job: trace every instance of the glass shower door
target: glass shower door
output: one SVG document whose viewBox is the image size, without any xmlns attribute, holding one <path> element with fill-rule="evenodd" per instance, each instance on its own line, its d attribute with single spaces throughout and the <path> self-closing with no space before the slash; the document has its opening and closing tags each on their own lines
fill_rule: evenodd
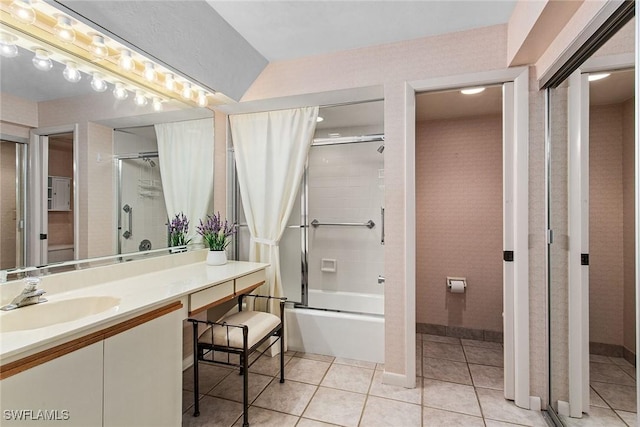
<svg viewBox="0 0 640 427">
<path fill-rule="evenodd" d="M 308 238 L 308 307 L 372 314 L 384 314 L 384 286 L 379 278 L 384 272 L 383 234 L 384 166 L 383 145 L 379 142 L 360 142 L 326 145 L 314 145 L 310 150 L 307 180 Z"/>
<path fill-rule="evenodd" d="M 141 157 L 139 158 L 125 158 L 119 159 L 119 202 L 117 207 L 118 227 L 118 253 L 128 253 L 168 247 L 167 220 L 167 215 L 157 157 Z"/>
</svg>

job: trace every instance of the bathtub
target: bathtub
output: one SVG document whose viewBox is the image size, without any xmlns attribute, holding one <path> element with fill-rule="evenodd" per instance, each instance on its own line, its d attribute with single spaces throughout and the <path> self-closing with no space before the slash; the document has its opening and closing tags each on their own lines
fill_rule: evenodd
<svg viewBox="0 0 640 427">
<path fill-rule="evenodd" d="M 384 362 L 384 317 L 380 314 L 357 314 L 309 308 L 288 308 L 285 312 L 285 327 L 287 331 L 288 350 L 327 355 L 344 358 L 380 363 Z M 354 295 L 350 295 L 352 301 L 360 306 L 369 300 L 371 309 L 382 312 L 383 306 L 383 296 L 360 294 L 357 299 Z M 336 293 L 317 292 L 322 295 L 315 295 L 317 304 L 322 301 L 325 308 L 331 295 L 343 304 L 341 309 L 345 310 L 344 303 L 350 299 Z M 313 295 L 314 290 L 310 290 L 309 297 L 310 307 L 314 300 Z M 338 309 L 335 304 L 333 308 Z"/>
</svg>

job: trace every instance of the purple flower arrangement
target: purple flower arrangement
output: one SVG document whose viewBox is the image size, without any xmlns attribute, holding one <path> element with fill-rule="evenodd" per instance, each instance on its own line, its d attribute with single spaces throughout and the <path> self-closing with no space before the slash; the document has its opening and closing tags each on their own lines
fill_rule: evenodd
<svg viewBox="0 0 640 427">
<path fill-rule="evenodd" d="M 189 230 L 189 221 L 182 211 L 180 214 L 176 214 L 172 220 L 166 224 L 168 227 L 169 240 L 169 244 L 171 247 L 178 246 L 184 246 L 188 244 L 191 239 L 187 239 L 187 235 Z"/>
<path fill-rule="evenodd" d="M 204 241 L 211 251 L 224 251 L 230 242 L 229 237 L 236 233 L 238 227 L 234 224 L 230 224 L 225 218 L 224 223 L 221 218 L 220 212 L 215 215 L 207 215 L 207 219 L 204 223 L 200 219 L 200 225 L 196 227 L 197 233 L 201 235 Z"/>
</svg>

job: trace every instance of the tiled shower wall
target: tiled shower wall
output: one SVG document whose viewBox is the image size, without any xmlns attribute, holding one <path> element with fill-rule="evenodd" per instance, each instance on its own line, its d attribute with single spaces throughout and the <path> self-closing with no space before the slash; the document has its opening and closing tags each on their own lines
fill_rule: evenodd
<svg viewBox="0 0 640 427">
<path fill-rule="evenodd" d="M 494 331 L 502 331 L 502 122 L 500 114 L 499 115 L 419 122 L 416 128 L 416 220 L 417 225 L 416 310 L 416 322 Z M 452 294 L 446 290 L 446 276 L 467 277 L 467 288 L 465 294 Z"/>
</svg>

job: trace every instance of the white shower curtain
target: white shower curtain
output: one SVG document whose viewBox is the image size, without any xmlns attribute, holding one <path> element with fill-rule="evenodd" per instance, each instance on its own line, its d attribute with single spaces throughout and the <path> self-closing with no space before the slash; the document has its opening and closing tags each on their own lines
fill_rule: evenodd
<svg viewBox="0 0 640 427">
<path fill-rule="evenodd" d="M 271 263 L 271 267 L 267 271 L 268 294 L 274 296 L 283 296 L 280 271 L 279 250 L 279 242 L 287 223 L 302 176 L 315 129 L 318 112 L 318 106 L 305 108 L 230 116 L 231 130 L 235 152 L 238 179 L 243 207 L 251 235 L 250 252 L 250 261 Z M 275 305 L 271 305 L 274 313 Z"/>
<path fill-rule="evenodd" d="M 205 218 L 213 199 L 214 157 L 214 118 L 204 119 L 170 123 L 156 124 L 155 128 L 157 139 L 159 164 L 166 207 L 169 220 L 182 211 L 189 220 L 189 229 L 188 238 L 192 238 L 192 243 L 199 243 L 203 239 L 195 232 L 201 218 Z"/>
</svg>

